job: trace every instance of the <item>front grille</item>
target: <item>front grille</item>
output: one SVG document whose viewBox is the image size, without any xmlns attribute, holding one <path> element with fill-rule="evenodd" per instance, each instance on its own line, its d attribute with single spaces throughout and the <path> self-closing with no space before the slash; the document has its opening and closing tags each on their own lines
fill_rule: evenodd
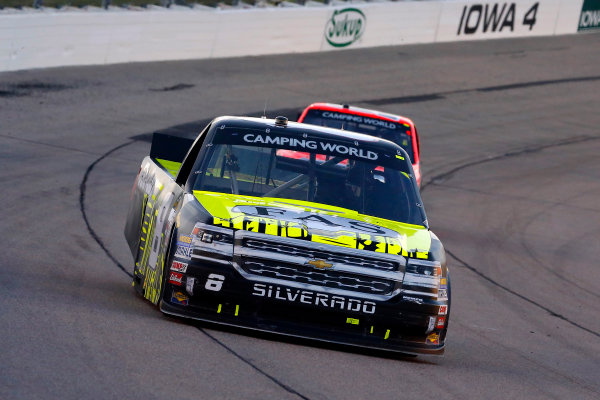
<svg viewBox="0 0 600 400">
<path fill-rule="evenodd" d="M 395 282 L 388 280 L 356 275 L 344 272 L 315 270 L 311 268 L 297 265 L 287 265 L 279 263 L 254 260 L 248 260 L 243 263 L 242 268 L 248 273 L 264 277 L 298 282 L 313 285 L 336 289 L 365 293 L 381 295 L 388 295 L 394 290 Z"/>
<path fill-rule="evenodd" d="M 235 235 L 234 256 L 234 264 L 247 279 L 297 287 L 311 286 L 310 290 L 315 290 L 315 285 L 325 291 L 342 295 L 365 295 L 378 296 L 383 299 L 393 295 L 399 291 L 404 273 L 405 259 L 400 256 L 341 247 L 296 239 L 277 237 L 245 231 L 237 231 Z M 332 267 L 320 269 L 309 264 L 309 261 L 323 260 Z"/>
<path fill-rule="evenodd" d="M 358 267 L 377 269 L 381 270 L 398 271 L 399 263 L 370 257 L 360 257 L 341 253 L 344 248 L 340 248 L 340 252 L 323 251 L 306 247 L 300 247 L 287 244 L 264 240 L 250 239 L 246 239 L 243 243 L 245 247 L 270 252 L 286 255 L 309 258 L 307 259 L 324 259 L 332 263 L 350 265 Z"/>
</svg>

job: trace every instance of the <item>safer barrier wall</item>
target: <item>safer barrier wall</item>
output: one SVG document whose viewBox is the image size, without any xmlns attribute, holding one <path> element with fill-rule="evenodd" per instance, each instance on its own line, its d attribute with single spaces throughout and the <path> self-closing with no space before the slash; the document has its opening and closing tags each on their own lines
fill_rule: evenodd
<svg viewBox="0 0 600 400">
<path fill-rule="evenodd" d="M 464 1 L 413 1 L 366 3 L 321 7 L 264 8 L 229 10 L 174 10 L 70 12 L 17 13 L 0 15 L 0 71 L 73 65 L 106 64 L 128 62 L 192 59 L 324 51 L 378 46 L 532 36 L 569 34 L 594 27 L 597 0 L 576 0 Z"/>
</svg>

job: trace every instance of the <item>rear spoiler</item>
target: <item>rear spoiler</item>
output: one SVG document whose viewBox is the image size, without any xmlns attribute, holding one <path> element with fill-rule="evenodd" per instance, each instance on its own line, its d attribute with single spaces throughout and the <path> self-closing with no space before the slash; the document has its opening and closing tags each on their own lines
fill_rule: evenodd
<svg viewBox="0 0 600 400">
<path fill-rule="evenodd" d="M 195 138 L 189 138 L 171 135 L 159 132 L 155 132 L 153 135 L 150 153 L 150 157 L 154 159 L 161 159 L 181 163 L 184 159 L 195 140 Z"/>
</svg>

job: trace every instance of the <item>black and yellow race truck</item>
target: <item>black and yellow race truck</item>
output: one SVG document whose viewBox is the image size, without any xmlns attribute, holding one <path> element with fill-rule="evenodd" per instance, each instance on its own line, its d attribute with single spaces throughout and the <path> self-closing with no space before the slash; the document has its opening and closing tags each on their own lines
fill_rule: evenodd
<svg viewBox="0 0 600 400">
<path fill-rule="evenodd" d="M 317 340 L 408 353 L 443 354 L 450 308 L 450 284 L 444 249 L 436 235 L 430 231 L 409 156 L 399 145 L 376 137 L 329 128 L 290 122 L 283 118 L 220 117 L 213 120 L 193 141 L 162 134 L 154 134 L 150 155 L 143 160 L 133 189 L 124 233 L 135 261 L 133 284 L 137 291 L 167 314 Z"/>
</svg>

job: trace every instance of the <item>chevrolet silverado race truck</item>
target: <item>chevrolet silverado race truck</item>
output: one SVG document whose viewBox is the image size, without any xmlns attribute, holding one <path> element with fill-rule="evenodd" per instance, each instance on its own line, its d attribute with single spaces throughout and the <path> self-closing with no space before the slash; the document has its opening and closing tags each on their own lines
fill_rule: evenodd
<svg viewBox="0 0 600 400">
<path fill-rule="evenodd" d="M 443 245 L 430 229 L 407 151 L 391 141 L 357 133 L 291 122 L 284 118 L 219 117 L 213 120 L 194 140 L 154 133 L 150 155 L 143 160 L 133 186 L 124 233 L 134 259 L 133 285 L 136 291 L 167 314 L 317 340 L 412 354 L 443 354 L 450 308 L 450 283 Z"/>
<path fill-rule="evenodd" d="M 418 185 L 421 185 L 420 143 L 417 130 L 413 121 L 406 117 L 364 108 L 356 107 L 345 104 L 344 105 L 328 103 L 314 103 L 303 109 L 298 118 L 298 122 L 341 129 L 380 137 L 391 141 L 401 146 L 407 153 L 410 158 Z"/>
</svg>

